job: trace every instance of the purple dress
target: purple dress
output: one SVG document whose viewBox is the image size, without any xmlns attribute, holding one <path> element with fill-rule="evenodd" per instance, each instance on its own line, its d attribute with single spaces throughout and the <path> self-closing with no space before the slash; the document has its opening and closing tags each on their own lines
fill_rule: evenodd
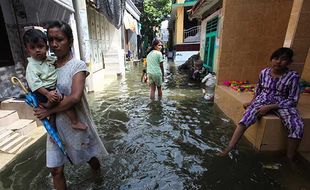
<svg viewBox="0 0 310 190">
<path fill-rule="evenodd" d="M 290 70 L 285 74 L 279 77 L 272 77 L 271 74 L 272 68 L 266 68 L 261 71 L 257 88 L 255 93 L 255 97 L 252 101 L 250 105 L 246 110 L 239 124 L 249 127 L 256 122 L 258 118 L 257 111 L 261 106 L 272 104 L 277 104 L 280 108 L 272 111 L 279 116 L 283 124 L 287 129 L 289 138 L 301 139 L 303 135 L 304 124 L 296 107 L 298 102 L 300 92 L 299 85 L 299 76 L 297 72 Z"/>
</svg>

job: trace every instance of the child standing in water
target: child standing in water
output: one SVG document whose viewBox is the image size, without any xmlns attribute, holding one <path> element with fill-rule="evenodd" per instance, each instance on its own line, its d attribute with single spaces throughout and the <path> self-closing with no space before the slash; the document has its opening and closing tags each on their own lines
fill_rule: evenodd
<svg viewBox="0 0 310 190">
<path fill-rule="evenodd" d="M 143 67 L 141 79 L 141 82 L 143 82 L 147 83 L 148 79 L 147 74 L 147 61 L 146 57 L 150 52 L 152 48 L 150 47 L 148 47 L 146 51 L 145 55 L 143 59 Z"/>
<path fill-rule="evenodd" d="M 298 73 L 289 69 L 288 66 L 292 63 L 293 51 L 289 48 L 279 48 L 270 56 L 271 67 L 263 69 L 260 74 L 258 83 L 254 98 L 251 102 L 244 105 L 246 110 L 239 124 L 235 130 L 227 148 L 218 155 L 223 156 L 227 155 L 236 145 L 248 127 L 255 123 L 259 118 L 270 112 L 273 112 L 280 117 L 281 121 L 288 131 L 287 157 L 291 162 L 295 155 L 297 149 L 303 136 L 304 124 L 296 107 L 298 102 L 300 90 L 299 87 L 299 77 Z"/>
<path fill-rule="evenodd" d="M 42 31 L 35 29 L 31 29 L 24 32 L 23 38 L 24 44 L 27 52 L 31 57 L 27 58 L 28 62 L 26 70 L 26 79 L 29 86 L 31 90 L 36 96 L 41 104 L 46 108 L 50 108 L 56 105 L 61 101 L 62 98 L 63 97 L 56 92 L 56 82 L 57 78 L 56 69 L 54 65 L 56 58 L 51 56 L 47 56 L 48 47 L 47 42 L 47 37 Z M 66 113 L 72 123 L 72 128 L 82 130 L 84 130 L 88 127 L 79 121 L 75 112 L 72 108 L 71 110 L 67 111 Z M 50 122 L 54 123 L 54 117 L 52 117 Z"/>
<path fill-rule="evenodd" d="M 162 44 L 160 40 L 158 39 L 154 39 L 152 43 L 152 46 L 151 50 L 147 55 L 147 59 L 146 57 L 147 63 L 147 73 L 148 81 L 150 88 L 150 99 L 154 100 L 155 98 L 155 94 L 156 88 L 158 93 L 158 98 L 161 99 L 162 95 L 162 84 L 164 80 L 164 71 L 162 53 L 161 55 Z"/>
<path fill-rule="evenodd" d="M 143 61 L 143 67 L 141 79 L 141 82 L 145 82 L 146 84 L 147 80 L 147 70 L 146 69 L 147 65 L 146 58 L 144 58 Z"/>
</svg>

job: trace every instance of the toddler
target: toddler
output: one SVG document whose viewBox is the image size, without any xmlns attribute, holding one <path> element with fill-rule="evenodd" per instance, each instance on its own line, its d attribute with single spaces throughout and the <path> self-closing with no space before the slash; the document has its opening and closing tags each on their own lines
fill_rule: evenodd
<svg viewBox="0 0 310 190">
<path fill-rule="evenodd" d="M 57 76 L 56 69 L 54 65 L 56 58 L 51 56 L 47 56 L 48 47 L 47 42 L 47 37 L 42 31 L 35 29 L 29 29 L 24 33 L 23 38 L 25 48 L 27 52 L 31 57 L 27 58 L 28 60 L 28 64 L 26 70 L 26 79 L 29 86 L 31 90 L 36 96 L 41 105 L 48 108 L 52 107 L 59 103 L 62 99 L 62 96 L 57 93 L 56 88 L 56 84 Z M 80 122 L 77 117 L 75 110 L 71 109 L 65 112 L 72 123 L 72 128 L 82 130 L 86 130 L 87 126 Z M 50 120 L 53 124 L 56 116 L 51 116 Z"/>
</svg>

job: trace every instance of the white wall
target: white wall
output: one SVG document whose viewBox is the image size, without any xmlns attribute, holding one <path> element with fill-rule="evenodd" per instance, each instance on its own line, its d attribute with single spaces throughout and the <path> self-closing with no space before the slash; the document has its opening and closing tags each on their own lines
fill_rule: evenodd
<svg viewBox="0 0 310 190">
<path fill-rule="evenodd" d="M 137 49 L 138 45 L 137 44 L 137 35 L 136 33 L 131 31 L 132 30 L 127 30 L 128 32 L 128 39 L 129 47 L 131 48 L 129 48 L 133 54 L 133 57 L 137 57 L 138 50 Z"/>
<path fill-rule="evenodd" d="M 186 62 L 184 61 L 188 61 L 186 60 L 193 55 L 198 53 L 198 51 L 177 51 L 175 56 L 174 61 L 176 65 L 180 65 Z"/>
<path fill-rule="evenodd" d="M 117 73 L 125 74 L 124 59 L 124 49 L 122 49 L 121 44 L 122 42 L 121 29 L 116 29 L 105 17 L 105 16 L 97 12 L 95 9 L 88 7 L 87 10 L 89 31 L 90 35 L 91 53 L 91 61 L 93 66 L 93 70 L 96 75 L 103 75 L 98 72 L 104 69 L 106 74 L 117 75 Z M 93 80 L 96 81 L 96 79 Z"/>
<path fill-rule="evenodd" d="M 206 31 L 207 19 L 204 19 L 201 23 L 201 27 L 200 42 L 200 57 L 203 61 L 204 59 L 205 51 Z"/>
</svg>

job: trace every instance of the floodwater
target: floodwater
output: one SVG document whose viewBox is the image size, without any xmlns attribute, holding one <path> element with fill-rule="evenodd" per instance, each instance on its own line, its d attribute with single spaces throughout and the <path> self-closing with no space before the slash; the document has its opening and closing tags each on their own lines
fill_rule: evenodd
<svg viewBox="0 0 310 190">
<path fill-rule="evenodd" d="M 283 164 L 283 153 L 256 153 L 243 138 L 237 148 L 226 158 L 218 158 L 215 154 L 226 146 L 235 126 L 219 109 L 215 104 L 206 102 L 202 97 L 202 93 L 198 85 L 192 85 L 185 80 L 186 76 L 179 74 L 171 62 L 166 67 L 167 77 L 164 87 L 164 93 L 162 101 L 150 101 L 148 97 L 149 93 L 147 85 L 140 82 L 142 65 L 128 65 L 125 77 L 113 83 L 103 91 L 88 95 L 89 103 L 99 132 L 110 155 L 104 158 L 100 158 L 102 165 L 101 175 L 95 180 L 91 178 L 91 172 L 88 165 L 76 166 L 66 165 L 65 172 L 69 189 L 77 190 L 102 189 L 111 190 L 115 189 L 128 190 L 162 189 L 169 190 L 190 189 L 233 190 L 276 189 L 303 190 L 310 189 L 310 169 L 301 163 L 293 167 Z M 38 143 L 19 156 L 8 168 L 0 173 L 0 189 L 12 189 L 16 190 L 35 189 L 52 189 L 51 177 L 45 166 L 45 139 L 41 139 Z"/>
</svg>

